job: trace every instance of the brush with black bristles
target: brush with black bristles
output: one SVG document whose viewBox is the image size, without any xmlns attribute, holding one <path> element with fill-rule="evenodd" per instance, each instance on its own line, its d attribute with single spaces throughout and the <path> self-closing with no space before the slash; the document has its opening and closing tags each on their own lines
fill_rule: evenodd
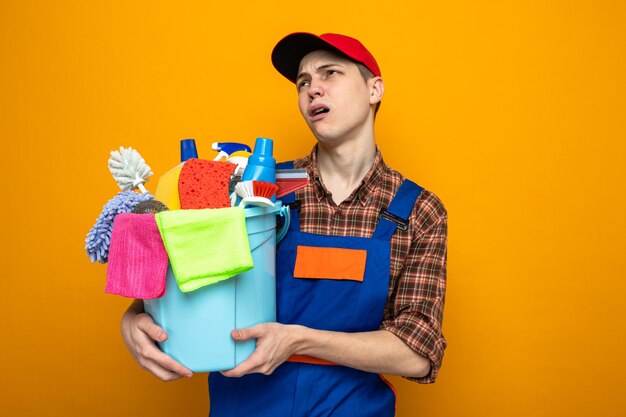
<svg viewBox="0 0 626 417">
<path fill-rule="evenodd" d="M 136 205 L 132 212 L 132 213 L 137 214 L 155 214 L 159 212 L 165 211 L 169 211 L 169 208 L 165 204 L 160 201 L 152 199 L 153 200 L 149 200 L 143 201 Z"/>
</svg>

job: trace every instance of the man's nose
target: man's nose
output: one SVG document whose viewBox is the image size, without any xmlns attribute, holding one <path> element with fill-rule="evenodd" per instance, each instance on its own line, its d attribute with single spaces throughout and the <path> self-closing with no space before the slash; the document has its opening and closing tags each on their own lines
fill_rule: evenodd
<svg viewBox="0 0 626 417">
<path fill-rule="evenodd" d="M 323 89 L 321 84 L 319 81 L 311 80 L 308 91 L 308 94 L 311 100 L 317 97 L 323 96 Z"/>
</svg>

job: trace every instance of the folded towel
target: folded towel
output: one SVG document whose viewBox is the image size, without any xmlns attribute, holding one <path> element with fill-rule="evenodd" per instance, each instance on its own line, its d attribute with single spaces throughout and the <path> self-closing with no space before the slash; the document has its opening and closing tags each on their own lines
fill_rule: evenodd
<svg viewBox="0 0 626 417">
<path fill-rule="evenodd" d="M 165 211 L 156 214 L 156 221 L 168 254 L 171 265 L 178 284 L 182 292 L 188 292 L 227 279 L 252 268 L 253 264 L 246 228 L 244 210 L 238 207 L 229 208 Z"/>
<path fill-rule="evenodd" d="M 121 213 L 115 217 L 111 240 L 105 292 L 133 298 L 148 299 L 161 297 L 165 290 L 166 273 L 168 264 L 168 257 L 156 223 L 155 214 L 141 214 Z"/>
</svg>

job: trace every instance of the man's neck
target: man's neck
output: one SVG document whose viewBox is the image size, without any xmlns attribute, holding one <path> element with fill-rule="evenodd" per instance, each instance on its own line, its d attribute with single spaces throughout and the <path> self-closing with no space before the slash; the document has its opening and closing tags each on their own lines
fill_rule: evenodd
<svg viewBox="0 0 626 417">
<path fill-rule="evenodd" d="M 332 194 L 333 200 L 338 205 L 349 196 L 359 185 L 370 169 L 375 159 L 376 153 L 376 146 L 373 137 L 363 143 L 355 142 L 346 142 L 332 147 L 319 143 L 317 150 L 317 156 L 318 168 L 324 184 L 328 191 Z"/>
</svg>

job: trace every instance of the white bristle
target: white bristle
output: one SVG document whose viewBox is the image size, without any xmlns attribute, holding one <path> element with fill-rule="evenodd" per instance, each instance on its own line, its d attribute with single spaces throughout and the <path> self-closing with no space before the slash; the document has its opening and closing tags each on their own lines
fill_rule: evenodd
<svg viewBox="0 0 626 417">
<path fill-rule="evenodd" d="M 145 161 L 137 151 L 131 147 L 127 148 L 121 147 L 119 151 L 111 151 L 111 155 L 108 164 L 109 169 L 120 188 L 124 191 L 131 191 L 138 187 L 141 192 L 147 192 L 143 184 L 148 181 L 149 177 L 153 175 L 152 171 Z"/>
<path fill-rule="evenodd" d="M 238 196 L 242 198 L 242 199 L 239 205 L 240 207 L 244 207 L 248 205 L 261 206 L 261 207 L 274 206 L 274 204 L 271 200 L 267 198 L 254 195 L 254 186 L 253 181 L 241 181 L 235 185 L 235 191 Z"/>
<path fill-rule="evenodd" d="M 247 197 L 251 197 L 254 196 L 253 183 L 252 181 L 239 181 L 235 186 L 235 191 L 239 197 L 243 198 Z"/>
</svg>

